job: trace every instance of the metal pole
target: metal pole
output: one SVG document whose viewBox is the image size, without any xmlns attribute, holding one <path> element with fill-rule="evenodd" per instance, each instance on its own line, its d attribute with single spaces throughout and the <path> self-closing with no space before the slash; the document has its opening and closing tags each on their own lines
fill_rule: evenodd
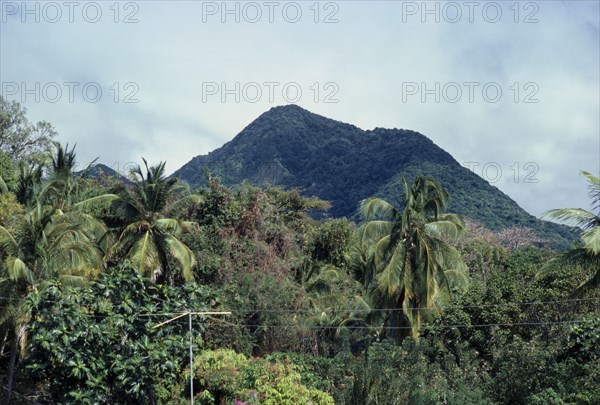
<svg viewBox="0 0 600 405">
<path fill-rule="evenodd" d="M 191 310 L 188 314 L 189 318 L 189 326 L 190 338 L 189 342 L 190 368 L 190 401 L 191 405 L 195 404 L 194 403 L 193 388 L 193 347 L 192 324 L 192 313 Z"/>
<path fill-rule="evenodd" d="M 211 311 L 195 312 L 189 311 L 180 314 L 168 320 L 158 324 L 152 328 L 158 328 L 173 321 L 188 315 L 190 337 L 189 340 L 190 372 L 190 402 L 192 405 L 194 404 L 193 391 L 193 340 L 192 319 L 192 315 L 231 315 L 231 311 Z"/>
</svg>

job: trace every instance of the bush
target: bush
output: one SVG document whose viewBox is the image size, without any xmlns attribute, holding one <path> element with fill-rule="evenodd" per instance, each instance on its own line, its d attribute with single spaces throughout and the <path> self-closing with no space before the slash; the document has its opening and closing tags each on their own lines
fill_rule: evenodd
<svg viewBox="0 0 600 405">
<path fill-rule="evenodd" d="M 219 404 L 223 403 L 277 405 L 311 404 L 318 405 L 334 405 L 333 398 L 327 393 L 317 389 L 309 388 L 301 383 L 302 376 L 295 368 L 294 364 L 287 362 L 271 362 L 265 359 L 257 358 L 248 358 L 231 350 L 218 349 L 220 350 L 206 350 L 195 360 L 194 367 L 195 399 L 202 404 Z"/>
</svg>

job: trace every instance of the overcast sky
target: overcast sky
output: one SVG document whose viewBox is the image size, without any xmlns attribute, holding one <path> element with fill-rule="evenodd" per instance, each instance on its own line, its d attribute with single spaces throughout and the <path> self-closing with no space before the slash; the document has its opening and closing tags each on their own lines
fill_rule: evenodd
<svg viewBox="0 0 600 405">
<path fill-rule="evenodd" d="M 165 159 L 170 173 L 197 155 L 209 153 L 232 138 L 256 117 L 273 106 L 295 103 L 313 112 L 367 129 L 378 127 L 403 128 L 420 132 L 509 195 L 534 216 L 554 207 L 590 207 L 580 170 L 600 173 L 599 1 L 476 2 L 343 1 L 263 2 L 141 1 L 123 2 L 38 2 L 0 1 L 0 91 L 7 99 L 23 102 L 32 121 L 49 120 L 59 132 L 59 141 L 75 143 L 82 164 L 100 156 L 100 161 L 124 173 L 131 162 L 141 163 L 141 155 L 153 163 Z"/>
</svg>

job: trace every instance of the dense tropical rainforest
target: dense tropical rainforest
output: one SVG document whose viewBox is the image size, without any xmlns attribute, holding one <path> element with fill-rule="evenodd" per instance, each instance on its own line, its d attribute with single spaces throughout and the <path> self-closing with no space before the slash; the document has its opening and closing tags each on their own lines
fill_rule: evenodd
<svg viewBox="0 0 600 405">
<path fill-rule="evenodd" d="M 530 228 L 515 226 L 499 230 L 447 210 L 452 194 L 443 183 L 422 172 L 396 181 L 397 202 L 374 196 L 360 199 L 351 218 L 328 216 L 331 203 L 292 188 L 226 185 L 209 169 L 200 187 L 166 175 L 164 162 L 141 161 L 126 179 L 92 168 L 78 169 L 76 147 L 57 143 L 55 130 L 47 122 L 30 123 L 21 105 L 0 98 L 0 383 L 6 404 L 188 404 L 192 396 L 197 404 L 596 404 L 600 397 L 600 178 L 582 171 L 590 185 L 591 209 L 555 209 L 545 217 L 576 227 L 579 240 L 564 251 L 550 250 Z"/>
</svg>

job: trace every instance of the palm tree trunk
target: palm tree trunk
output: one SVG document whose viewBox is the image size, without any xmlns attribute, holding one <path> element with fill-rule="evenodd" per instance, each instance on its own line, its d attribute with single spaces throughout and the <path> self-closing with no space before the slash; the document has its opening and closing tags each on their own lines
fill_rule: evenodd
<svg viewBox="0 0 600 405">
<path fill-rule="evenodd" d="M 7 379 L 7 388 L 6 405 L 10 405 L 12 402 L 12 391 L 15 379 L 15 371 L 19 350 L 20 343 L 25 332 L 25 326 L 20 326 L 18 331 L 14 339 L 13 345 L 11 349 L 11 353 Z"/>
<path fill-rule="evenodd" d="M 153 388 L 153 385 L 149 384 L 146 384 L 148 397 L 148 401 L 149 405 L 156 405 L 156 401 Z M 149 358 L 146 358 L 146 366 L 149 371 L 150 367 L 150 362 Z"/>
<path fill-rule="evenodd" d="M 394 340 L 395 336 L 396 329 L 396 319 L 397 321 L 396 312 L 393 308 L 390 312 L 390 319 L 391 317 L 389 332 L 388 337 L 390 340 Z"/>
<path fill-rule="evenodd" d="M 319 344 L 317 334 L 315 331 L 313 334 L 312 332 L 312 342 L 313 340 L 312 347 L 312 351 L 314 357 L 319 356 Z"/>
<path fill-rule="evenodd" d="M 9 343 L 10 328 L 6 328 L 6 331 L 2 340 L 2 344 L 0 346 L 0 358 L 4 357 L 6 348 Z"/>
<path fill-rule="evenodd" d="M 402 305 L 404 300 L 405 293 L 402 291 L 394 307 L 391 309 L 390 314 L 391 319 L 388 338 L 393 341 L 396 340 L 399 342 L 404 338 L 404 329 L 395 329 L 398 327 L 404 326 L 405 322 L 403 322 L 404 314 Z M 397 333 L 398 331 L 398 337 L 396 338 Z"/>
</svg>

